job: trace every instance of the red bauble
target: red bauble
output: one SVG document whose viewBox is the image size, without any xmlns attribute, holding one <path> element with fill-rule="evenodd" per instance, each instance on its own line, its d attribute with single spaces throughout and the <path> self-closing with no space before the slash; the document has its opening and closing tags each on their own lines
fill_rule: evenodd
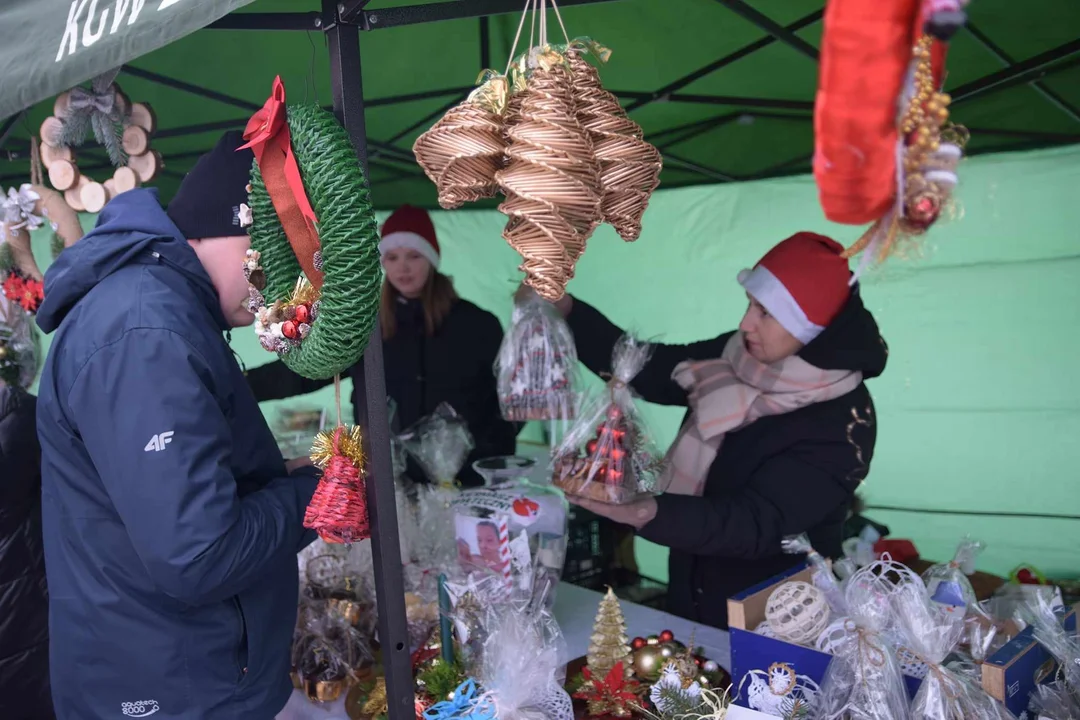
<svg viewBox="0 0 1080 720">
<path fill-rule="evenodd" d="M 661 643 L 666 643 L 674 641 L 674 635 L 672 631 L 668 630 L 663 630 L 659 635 L 659 639 Z"/>
<path fill-rule="evenodd" d="M 294 339 L 298 336 L 298 331 L 296 322 L 290 320 L 282 323 L 281 329 L 284 336 L 289 339 Z"/>
<path fill-rule="evenodd" d="M 586 445 L 586 453 L 590 456 L 594 455 L 597 451 L 598 443 L 596 440 L 590 440 Z"/>
<path fill-rule="evenodd" d="M 633 650 L 637 650 L 643 647 L 647 644 L 645 639 L 641 637 L 635 637 L 631 642 L 631 646 Z"/>
<path fill-rule="evenodd" d="M 295 310 L 295 321 L 301 324 L 310 322 L 310 309 L 305 305 L 298 305 Z"/>
</svg>

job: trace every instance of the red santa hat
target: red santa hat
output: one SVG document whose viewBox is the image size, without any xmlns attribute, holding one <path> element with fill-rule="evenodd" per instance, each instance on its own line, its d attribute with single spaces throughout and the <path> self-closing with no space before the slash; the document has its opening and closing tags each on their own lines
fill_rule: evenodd
<svg viewBox="0 0 1080 720">
<path fill-rule="evenodd" d="M 753 270 L 743 270 L 738 277 L 740 284 L 755 299 L 790 333 L 804 344 L 811 342 L 835 319 L 849 299 L 851 275 L 847 260 L 842 257 L 843 246 L 829 238 L 812 232 L 799 232 L 779 243 L 764 256 Z"/>
<path fill-rule="evenodd" d="M 408 205 L 404 205 L 392 213 L 382 226 L 379 248 L 381 256 L 394 249 L 410 249 L 419 253 L 431 263 L 433 267 L 438 268 L 440 259 L 440 250 L 432 220 L 426 210 Z"/>
</svg>

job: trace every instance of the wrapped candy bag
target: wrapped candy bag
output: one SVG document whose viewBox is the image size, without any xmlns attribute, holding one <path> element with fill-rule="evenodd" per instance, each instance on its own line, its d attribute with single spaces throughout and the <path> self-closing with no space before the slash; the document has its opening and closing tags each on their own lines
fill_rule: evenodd
<svg viewBox="0 0 1080 720">
<path fill-rule="evenodd" d="M 790 554 L 805 554 L 811 569 L 813 583 L 824 595 L 834 617 L 845 617 L 848 613 L 847 603 L 842 589 L 827 560 L 813 549 L 806 534 L 801 534 L 784 538 L 781 544 L 784 552 Z"/>
<path fill-rule="evenodd" d="M 357 677 L 360 670 L 373 662 L 373 655 L 367 637 L 344 617 L 333 612 L 330 605 L 323 602 L 309 600 L 301 608 L 292 651 L 293 685 L 303 691 L 310 701 L 332 702 L 338 699 Z"/>
<path fill-rule="evenodd" d="M 552 305 L 534 293 L 529 293 L 525 298 L 515 301 L 510 330 L 504 336 L 495 364 L 498 398 L 504 419 L 516 421 L 572 419 L 574 410 L 577 355 L 572 333 Z"/>
<path fill-rule="evenodd" d="M 576 419 L 553 454 L 553 483 L 569 494 L 613 504 L 626 504 L 649 494 L 659 493 L 664 489 L 659 487 L 663 466 L 663 460 L 646 428 L 629 384 L 645 365 L 651 353 L 651 345 L 626 334 L 622 336 L 613 348 L 612 359 L 613 376 L 602 391 L 583 399 L 576 414 Z"/>
<path fill-rule="evenodd" d="M 842 633 L 835 635 L 831 644 L 834 655 L 827 668 L 814 709 L 814 717 L 824 720 L 907 720 L 909 716 L 909 702 L 900 665 L 888 633 L 895 623 L 892 597 L 900 586 L 921 580 L 907 567 L 894 562 L 887 556 L 859 570 L 846 581 L 845 594 L 849 614 Z"/>
</svg>

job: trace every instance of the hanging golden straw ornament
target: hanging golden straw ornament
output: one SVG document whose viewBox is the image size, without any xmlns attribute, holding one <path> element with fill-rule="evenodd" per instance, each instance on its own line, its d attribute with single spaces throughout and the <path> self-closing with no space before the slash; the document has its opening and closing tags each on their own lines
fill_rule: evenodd
<svg viewBox="0 0 1080 720">
<path fill-rule="evenodd" d="M 495 174 L 505 163 L 505 144 L 503 114 L 506 108 L 509 91 L 508 78 L 486 69 L 479 78 L 480 86 L 472 92 L 466 100 L 452 108 L 433 126 L 419 137 L 412 148 L 418 163 L 437 188 L 439 205 L 445 209 L 456 209 L 465 203 L 495 197 L 498 191 Z"/>
<path fill-rule="evenodd" d="M 498 208 L 510 218 L 502 236 L 523 258 L 522 270 L 526 273 L 525 282 L 547 300 L 554 301 L 562 297 L 587 240 L 600 222 L 600 179 L 591 141 L 577 119 L 572 82 L 563 56 L 547 48 L 534 56 L 537 65 L 527 80 L 519 121 L 509 129 L 508 167 L 495 175 L 507 199 Z"/>
<path fill-rule="evenodd" d="M 610 55 L 610 50 L 589 41 L 575 41 L 569 45 L 567 55 L 577 106 L 578 118 L 591 137 L 600 171 L 602 191 L 601 213 L 603 221 L 613 226 L 624 241 L 631 242 L 640 236 L 642 219 L 652 193 L 657 188 L 662 167 L 661 155 L 655 147 L 644 140 L 642 128 L 629 118 L 616 97 L 603 89 L 597 69 L 584 58 L 585 52 L 590 51 L 603 63 Z"/>
</svg>

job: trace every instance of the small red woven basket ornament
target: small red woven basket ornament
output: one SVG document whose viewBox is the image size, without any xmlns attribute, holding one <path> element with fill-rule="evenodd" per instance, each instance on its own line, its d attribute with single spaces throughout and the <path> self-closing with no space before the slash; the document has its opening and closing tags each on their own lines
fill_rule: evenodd
<svg viewBox="0 0 1080 720">
<path fill-rule="evenodd" d="M 366 498 L 365 459 L 360 428 L 356 426 L 339 426 L 332 431 L 320 433 L 315 439 L 311 456 L 312 462 L 324 470 L 323 475 L 305 513 L 304 526 L 317 531 L 320 537 L 328 543 L 351 543 L 370 538 L 370 531 Z"/>
</svg>

